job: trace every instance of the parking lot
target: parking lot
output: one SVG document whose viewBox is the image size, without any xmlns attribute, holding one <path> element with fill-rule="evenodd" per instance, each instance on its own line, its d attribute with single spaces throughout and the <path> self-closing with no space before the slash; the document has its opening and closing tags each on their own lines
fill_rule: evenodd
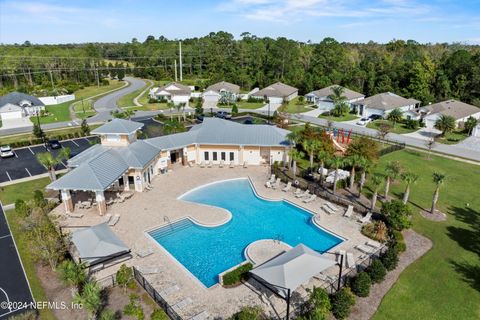
<svg viewBox="0 0 480 320">
<path fill-rule="evenodd" d="M 0 158 L 0 183 L 29 177 L 41 174 L 46 173 L 47 169 L 37 161 L 36 156 L 37 153 L 48 152 L 43 145 L 38 145 L 24 148 L 15 149 L 15 157 L 7 158 Z M 69 147 L 73 156 L 89 148 L 91 145 L 90 141 L 92 141 L 96 138 L 78 138 L 76 139 L 61 141 L 62 147 Z M 62 163 L 57 166 L 57 170 L 66 169 L 65 163 Z M 50 152 L 56 157 L 60 149 L 55 150 L 47 150 Z"/>
</svg>

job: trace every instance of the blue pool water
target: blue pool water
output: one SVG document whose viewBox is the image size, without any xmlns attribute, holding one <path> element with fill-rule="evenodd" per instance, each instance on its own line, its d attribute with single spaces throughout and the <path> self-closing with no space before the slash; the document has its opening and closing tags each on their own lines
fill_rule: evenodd
<svg viewBox="0 0 480 320">
<path fill-rule="evenodd" d="M 262 239 L 279 239 L 293 247 L 300 243 L 320 252 L 325 252 L 343 240 L 316 227 L 311 221 L 311 214 L 285 201 L 268 201 L 258 198 L 253 191 L 248 179 L 235 179 L 208 185 L 192 191 L 182 196 L 182 200 L 224 208 L 232 212 L 232 218 L 227 224 L 212 228 L 199 226 L 186 219 L 177 222 L 172 225 L 149 232 L 149 234 L 207 287 L 214 285 L 218 282 L 218 274 L 244 261 L 244 249 L 252 242 Z"/>
</svg>

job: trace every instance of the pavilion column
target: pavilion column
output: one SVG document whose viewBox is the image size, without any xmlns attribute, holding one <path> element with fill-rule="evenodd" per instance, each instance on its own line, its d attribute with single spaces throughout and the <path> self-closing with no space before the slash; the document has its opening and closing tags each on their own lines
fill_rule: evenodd
<svg viewBox="0 0 480 320">
<path fill-rule="evenodd" d="M 239 165 L 242 165 L 244 162 L 244 149 L 243 144 L 241 147 L 240 145 L 239 156 Z"/>
<path fill-rule="evenodd" d="M 195 154 L 196 159 L 195 160 L 196 164 L 197 164 L 201 163 L 200 154 L 200 149 L 198 144 L 195 145 L 195 150 L 196 156 Z"/>
<path fill-rule="evenodd" d="M 126 172 L 123 176 L 124 188 L 125 191 L 129 191 L 130 189 L 130 187 L 128 179 L 128 175 Z"/>
<path fill-rule="evenodd" d="M 73 201 L 71 195 L 70 190 L 61 190 L 61 197 L 63 202 L 65 206 L 66 213 L 70 213 L 73 212 L 74 208 Z"/>
<path fill-rule="evenodd" d="M 97 205 L 98 207 L 99 213 L 102 217 L 106 212 L 107 208 L 106 203 L 104 192 L 105 191 L 97 191 L 95 192 Z"/>
<path fill-rule="evenodd" d="M 185 166 L 186 166 L 188 161 L 187 156 L 188 158 L 188 152 L 186 147 L 185 146 L 182 150 L 182 165 Z"/>
</svg>

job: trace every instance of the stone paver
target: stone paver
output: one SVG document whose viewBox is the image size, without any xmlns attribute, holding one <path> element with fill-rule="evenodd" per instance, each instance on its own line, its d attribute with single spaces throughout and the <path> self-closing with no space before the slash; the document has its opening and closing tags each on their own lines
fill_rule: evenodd
<svg viewBox="0 0 480 320">
<path fill-rule="evenodd" d="M 259 240 L 252 243 L 246 248 L 245 252 L 246 258 L 250 260 L 254 265 L 259 265 L 279 255 L 284 252 L 289 250 L 292 247 L 287 244 L 280 241 L 269 239 Z"/>
</svg>

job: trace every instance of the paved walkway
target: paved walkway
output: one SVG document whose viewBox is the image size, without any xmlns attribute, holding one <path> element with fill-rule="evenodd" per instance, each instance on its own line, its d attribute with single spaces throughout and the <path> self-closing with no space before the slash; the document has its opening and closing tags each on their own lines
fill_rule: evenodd
<svg viewBox="0 0 480 320">
<path fill-rule="evenodd" d="M 459 146 L 480 152 L 480 137 L 475 137 L 471 136 L 462 141 L 457 144 Z"/>
<path fill-rule="evenodd" d="M 417 131 L 402 135 L 405 136 L 406 136 L 414 138 L 421 140 L 428 141 L 440 134 L 441 132 L 440 130 L 434 129 L 422 128 L 418 130 Z"/>
</svg>

